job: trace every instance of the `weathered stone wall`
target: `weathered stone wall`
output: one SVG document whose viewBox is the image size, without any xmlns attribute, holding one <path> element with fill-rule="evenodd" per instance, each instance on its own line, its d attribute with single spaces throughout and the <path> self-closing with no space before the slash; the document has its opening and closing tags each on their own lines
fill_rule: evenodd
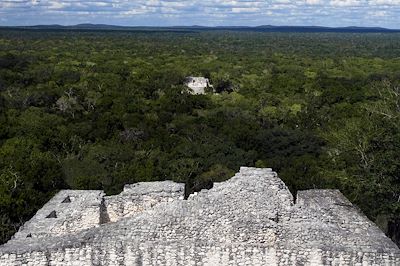
<svg viewBox="0 0 400 266">
<path fill-rule="evenodd" d="M 18 232 L 14 235 L 14 239 L 39 238 L 44 238 L 54 236 L 64 235 L 78 232 L 86 229 L 95 227 L 99 225 L 100 212 L 102 199 L 104 195 L 104 191 L 91 191 L 65 190 L 58 193 L 47 203 L 39 210 L 33 218 L 22 226 Z"/>
<path fill-rule="evenodd" d="M 105 197 L 104 205 L 108 216 L 106 218 L 110 222 L 116 222 L 122 218 L 131 216 L 151 208 L 156 205 L 162 202 L 171 202 L 175 200 L 183 199 L 184 195 L 184 184 L 180 184 L 169 181 L 165 181 L 161 182 L 153 182 L 139 183 L 125 186 L 123 192 L 118 195 Z"/>
<path fill-rule="evenodd" d="M 291 194 L 285 185 L 271 169 L 241 168 L 241 171 L 228 181 L 215 184 L 213 189 L 202 191 L 186 200 L 180 200 L 178 195 L 182 193 L 181 186 L 168 182 L 160 186 L 167 189 L 158 189 L 157 183 L 141 184 L 126 187 L 121 196 L 126 193 L 126 201 L 132 200 L 144 206 L 141 210 L 116 215 L 115 222 L 104 224 L 76 233 L 57 236 L 50 236 L 42 240 L 33 238 L 15 239 L 0 248 L 0 266 L 19 265 L 400 265 L 400 250 L 379 229 L 355 208 L 338 190 L 314 190 L 298 192 L 296 205 Z M 111 206 L 113 201 L 120 202 L 125 206 L 125 200 L 105 197 L 104 205 Z M 173 200 L 159 200 L 156 205 L 146 205 L 149 199 L 165 197 Z M 149 196 L 148 200 L 140 200 L 145 196 Z"/>
<path fill-rule="evenodd" d="M 382 252 L 367 252 L 325 251 L 317 249 L 312 249 L 299 251 L 293 250 L 277 250 L 273 247 L 245 246 L 239 244 L 212 246 L 193 243 L 189 246 L 185 246 L 178 242 L 159 243 L 154 242 L 150 243 L 132 243 L 127 245 L 116 243 L 112 245 L 98 245 L 84 246 L 77 248 L 72 247 L 51 252 L 39 251 L 17 255 L 2 255 L 1 266 L 31 265 L 39 265 L 43 266 L 54 265 L 66 266 L 105 265 L 206 265 L 212 266 L 219 265 L 319 265 L 399 265 L 398 253 L 389 254 Z"/>
</svg>

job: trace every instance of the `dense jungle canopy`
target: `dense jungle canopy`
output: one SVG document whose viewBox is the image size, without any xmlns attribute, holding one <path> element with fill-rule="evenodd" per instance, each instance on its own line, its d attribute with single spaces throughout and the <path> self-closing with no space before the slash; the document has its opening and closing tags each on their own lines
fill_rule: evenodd
<svg viewBox="0 0 400 266">
<path fill-rule="evenodd" d="M 280 33 L 217 31 L 158 32 L 144 31 L 29 31 L 2 29 L 0 33 L 0 243 L 5 241 L 48 200 L 60 189 L 104 189 L 109 195 L 120 192 L 124 184 L 142 181 L 171 180 L 186 183 L 187 193 L 211 186 L 212 182 L 228 179 L 242 166 L 272 167 L 293 191 L 314 188 L 338 188 L 394 240 L 400 242 L 400 33 Z M 184 78 L 191 75 L 208 77 L 219 92 L 193 96 L 183 84 Z"/>
</svg>

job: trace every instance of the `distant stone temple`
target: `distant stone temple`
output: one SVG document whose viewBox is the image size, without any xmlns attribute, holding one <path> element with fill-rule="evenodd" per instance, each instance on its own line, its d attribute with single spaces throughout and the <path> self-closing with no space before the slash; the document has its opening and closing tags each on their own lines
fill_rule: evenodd
<svg viewBox="0 0 400 266">
<path fill-rule="evenodd" d="M 206 92 L 206 88 L 210 88 L 214 87 L 210 84 L 209 79 L 202 77 L 194 77 L 190 76 L 185 79 L 185 85 L 191 89 L 193 94 L 205 94 Z"/>
<path fill-rule="evenodd" d="M 220 265 L 400 265 L 400 250 L 382 231 L 356 208 L 337 190 L 315 190 L 299 191 L 295 203 L 291 193 L 281 179 L 270 169 L 242 167 L 238 173 L 228 181 L 214 184 L 214 188 L 196 193 L 184 200 L 184 185 L 170 181 L 142 183 L 126 185 L 121 195 L 105 196 L 102 191 L 87 191 L 65 190 L 59 192 L 28 222 L 15 234 L 14 238 L 0 248 L 0 266 L 27 265 L 209 265 L 215 266 Z"/>
</svg>

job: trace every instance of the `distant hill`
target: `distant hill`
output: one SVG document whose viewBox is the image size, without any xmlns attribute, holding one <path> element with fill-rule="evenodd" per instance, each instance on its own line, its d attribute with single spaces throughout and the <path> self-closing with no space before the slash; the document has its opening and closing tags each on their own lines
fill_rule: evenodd
<svg viewBox="0 0 400 266">
<path fill-rule="evenodd" d="M 11 27 L 0 27 L 0 28 L 5 29 L 36 30 L 90 30 L 123 31 L 183 31 L 181 32 L 190 31 L 245 31 L 268 32 L 320 32 L 367 33 L 400 33 L 400 29 L 390 29 L 378 27 L 357 27 L 353 26 L 347 27 L 333 27 L 311 26 L 281 26 L 263 25 L 254 27 L 244 26 L 220 26 L 216 27 L 196 26 L 175 26 L 171 27 L 129 26 L 121 26 L 102 24 L 93 24 L 88 23 L 84 24 L 81 24 L 66 26 L 54 24 L 54 25 L 17 26 Z"/>
</svg>

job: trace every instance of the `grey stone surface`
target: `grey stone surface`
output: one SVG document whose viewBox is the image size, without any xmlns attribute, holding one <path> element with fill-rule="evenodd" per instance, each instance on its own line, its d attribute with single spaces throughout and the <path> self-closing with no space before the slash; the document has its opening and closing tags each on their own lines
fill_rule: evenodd
<svg viewBox="0 0 400 266">
<path fill-rule="evenodd" d="M 162 202 L 170 202 L 184 198 L 184 184 L 180 184 L 169 181 L 164 181 L 162 182 L 143 182 L 129 185 L 125 185 L 123 192 L 121 194 L 104 198 L 104 205 L 106 213 L 104 216 L 104 222 L 116 222 L 122 218 L 131 216 L 138 213 L 151 208 L 156 205 Z"/>
<path fill-rule="evenodd" d="M 47 203 L 41 208 L 31 220 L 24 224 L 14 236 L 13 240 L 18 239 L 24 240 L 27 238 L 45 238 L 53 236 L 60 236 L 77 232 L 94 227 L 99 226 L 101 205 L 104 195 L 104 191 L 90 191 L 68 190 L 63 190 L 58 193 Z"/>
<path fill-rule="evenodd" d="M 337 190 L 319 190 L 299 191 L 296 204 L 286 186 L 271 169 L 243 168 L 227 182 L 216 183 L 212 189 L 204 190 L 192 196 L 187 200 L 183 200 L 183 184 L 176 184 L 169 181 L 127 185 L 121 194 L 107 197 L 99 192 L 89 192 L 101 195 L 92 203 L 82 203 L 82 210 L 92 206 L 98 206 L 97 212 L 91 212 L 91 221 L 97 220 L 99 224 L 85 224 L 78 230 L 65 231 L 61 234 L 48 234 L 41 237 L 16 237 L 0 248 L 0 266 L 11 265 L 400 265 L 400 250 L 370 221 Z M 29 223 L 18 233 L 35 232 L 35 225 L 40 217 L 55 209 L 56 213 L 63 213 L 67 203 L 59 204 L 61 198 L 72 192 L 62 191 L 53 198 Z M 66 222 L 66 217 L 58 214 L 56 218 L 46 218 L 63 221 L 51 223 L 52 227 Z M 105 215 L 115 218 L 106 220 Z M 40 228 L 47 226 L 39 223 Z"/>
</svg>

